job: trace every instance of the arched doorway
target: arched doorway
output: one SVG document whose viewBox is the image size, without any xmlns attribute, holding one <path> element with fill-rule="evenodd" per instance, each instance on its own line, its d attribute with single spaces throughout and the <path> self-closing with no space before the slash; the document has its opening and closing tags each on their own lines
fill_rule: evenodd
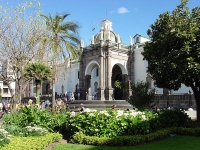
<svg viewBox="0 0 200 150">
<path fill-rule="evenodd" d="M 85 70 L 85 90 L 87 94 L 88 98 L 88 100 L 92 100 L 92 97 L 93 93 L 97 92 L 99 80 L 99 67 L 100 69 L 98 62 L 94 60 L 90 62 L 89 62 Z M 97 84 L 94 84 L 95 83 Z"/>
<path fill-rule="evenodd" d="M 114 65 L 113 69 L 112 70 L 112 86 L 114 89 L 114 94 L 113 95 L 115 100 L 122 100 L 123 98 L 123 89 L 118 88 L 114 86 L 115 81 L 117 81 L 117 80 L 121 82 L 122 82 L 122 73 L 121 69 L 118 65 Z"/>
</svg>

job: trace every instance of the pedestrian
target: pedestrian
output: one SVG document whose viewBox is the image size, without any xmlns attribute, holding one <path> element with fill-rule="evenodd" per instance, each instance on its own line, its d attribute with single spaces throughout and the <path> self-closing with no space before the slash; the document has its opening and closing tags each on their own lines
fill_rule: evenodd
<svg viewBox="0 0 200 150">
<path fill-rule="evenodd" d="M 83 112 L 85 110 L 84 106 L 85 105 L 81 103 L 79 108 L 77 109 L 81 112 Z"/>
<path fill-rule="evenodd" d="M 66 102 L 66 111 L 70 111 L 69 103 L 68 105 Z"/>
<path fill-rule="evenodd" d="M 114 105 L 113 104 L 112 109 L 115 109 L 116 107 L 116 105 Z"/>
</svg>

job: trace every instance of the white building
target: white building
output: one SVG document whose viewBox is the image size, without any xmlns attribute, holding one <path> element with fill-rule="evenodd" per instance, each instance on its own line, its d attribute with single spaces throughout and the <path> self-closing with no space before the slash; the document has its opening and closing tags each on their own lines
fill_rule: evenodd
<svg viewBox="0 0 200 150">
<path fill-rule="evenodd" d="M 110 95 L 116 96 L 117 92 L 121 92 L 113 86 L 113 82 L 116 81 L 118 74 L 114 74 L 117 72 L 121 72 L 119 78 L 127 82 L 129 80 L 135 83 L 138 81 L 147 81 L 151 84 L 150 88 L 154 87 L 153 81 L 151 80 L 151 76 L 147 74 L 146 69 L 147 71 L 148 62 L 143 60 L 143 55 L 140 53 L 144 50 L 143 47 L 144 43 L 151 40 L 141 35 L 137 34 L 133 37 L 131 37 L 129 45 L 123 44 L 121 39 L 119 35 L 112 31 L 112 24 L 113 23 L 106 19 L 101 22 L 101 28 L 98 34 L 92 36 L 91 45 L 84 47 L 83 40 L 81 43 L 81 47 L 83 50 L 83 56 L 80 61 L 81 62 L 71 64 L 71 69 L 69 66 L 66 72 L 64 77 L 59 79 L 55 87 L 56 91 L 59 95 L 61 93 L 63 94 L 67 91 L 87 93 L 90 98 L 94 92 L 100 93 L 99 99 L 103 100 L 107 99 L 111 99 Z M 183 85 L 182 88 L 177 91 L 169 91 L 173 94 L 183 94 L 187 93 L 191 89 Z M 164 94 L 165 90 L 157 87 L 157 94 Z M 133 61 L 129 59 L 133 57 Z M 104 60 L 100 58 L 103 56 Z M 120 98 L 126 98 L 121 96 Z M 81 76 L 81 81 L 79 80 Z"/>
</svg>

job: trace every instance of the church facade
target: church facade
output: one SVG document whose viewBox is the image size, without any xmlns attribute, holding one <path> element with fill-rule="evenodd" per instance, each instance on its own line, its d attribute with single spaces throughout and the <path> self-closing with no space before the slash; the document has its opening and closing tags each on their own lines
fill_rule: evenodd
<svg viewBox="0 0 200 150">
<path fill-rule="evenodd" d="M 89 46 L 84 46 L 83 40 L 81 43 L 82 55 L 80 61 L 77 63 L 72 63 L 70 68 L 68 68 L 65 74 L 65 78 L 59 79 L 56 84 L 55 89 L 58 94 L 64 94 L 70 91 L 78 93 L 78 98 L 83 100 L 87 99 L 90 100 L 95 99 L 104 101 L 105 100 L 127 100 L 132 93 L 131 88 L 131 83 L 135 83 L 138 81 L 146 81 L 150 83 L 150 88 L 154 87 L 153 81 L 146 71 L 147 70 L 148 62 L 144 61 L 141 53 L 143 50 L 144 43 L 151 40 L 138 34 L 137 33 L 134 37 L 130 37 L 130 41 L 129 45 L 124 44 L 119 34 L 115 33 L 112 28 L 112 22 L 105 18 L 101 23 L 101 28 L 98 34 L 92 36 L 91 42 Z M 119 81 L 125 83 L 128 87 L 126 90 L 117 88 L 114 85 L 115 81 Z M 184 86 L 178 91 L 169 91 L 173 94 L 187 93 L 191 89 Z M 163 89 L 157 88 L 157 94 L 162 94 L 166 91 Z"/>
</svg>

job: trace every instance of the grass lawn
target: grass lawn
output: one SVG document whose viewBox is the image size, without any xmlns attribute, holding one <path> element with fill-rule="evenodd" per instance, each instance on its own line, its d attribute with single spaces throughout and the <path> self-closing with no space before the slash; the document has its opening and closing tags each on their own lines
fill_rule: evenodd
<svg viewBox="0 0 200 150">
<path fill-rule="evenodd" d="M 167 139 L 156 142 L 151 144 L 136 146 L 122 147 L 118 146 L 118 147 L 98 146 L 81 145 L 73 144 L 60 144 L 54 147 L 52 150 L 199 150 L 200 148 L 200 137 L 184 136 L 175 136 Z"/>
</svg>

